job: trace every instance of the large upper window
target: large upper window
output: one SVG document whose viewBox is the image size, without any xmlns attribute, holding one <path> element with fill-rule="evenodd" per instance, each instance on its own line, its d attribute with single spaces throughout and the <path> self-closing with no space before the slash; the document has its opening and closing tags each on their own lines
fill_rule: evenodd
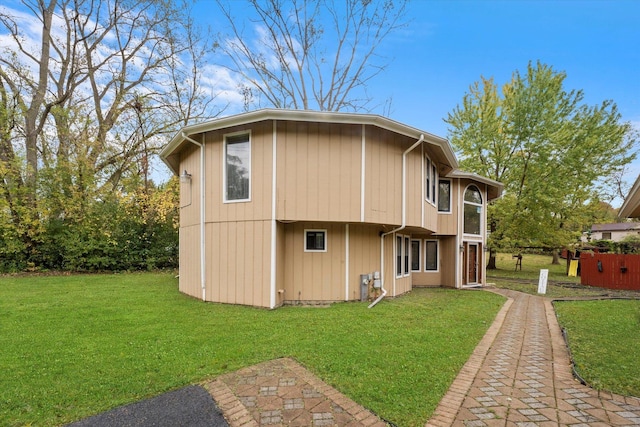
<svg viewBox="0 0 640 427">
<path fill-rule="evenodd" d="M 250 199 L 251 152 L 250 134 L 246 133 L 241 134 L 225 136 L 224 155 L 224 201 L 246 201 Z"/>
<path fill-rule="evenodd" d="M 472 234 L 479 235 L 481 234 L 482 202 L 482 195 L 476 186 L 469 186 L 464 193 L 464 234 Z"/>
<path fill-rule="evenodd" d="M 439 180 L 438 189 L 439 189 L 438 198 L 438 212 L 451 212 L 451 181 L 447 180 Z"/>
</svg>

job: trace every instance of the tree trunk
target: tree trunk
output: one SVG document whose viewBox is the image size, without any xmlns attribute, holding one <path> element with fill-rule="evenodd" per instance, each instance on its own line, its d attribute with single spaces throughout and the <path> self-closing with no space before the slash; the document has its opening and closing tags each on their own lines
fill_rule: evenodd
<svg viewBox="0 0 640 427">
<path fill-rule="evenodd" d="M 560 264 L 559 259 L 559 251 L 556 249 L 555 248 L 552 252 L 553 257 L 552 264 L 553 265 L 558 265 Z"/>
<path fill-rule="evenodd" d="M 497 269 L 496 262 L 496 253 L 494 249 L 492 248 L 491 247 L 489 254 L 489 258 L 487 266 L 487 270 L 495 270 Z"/>
</svg>

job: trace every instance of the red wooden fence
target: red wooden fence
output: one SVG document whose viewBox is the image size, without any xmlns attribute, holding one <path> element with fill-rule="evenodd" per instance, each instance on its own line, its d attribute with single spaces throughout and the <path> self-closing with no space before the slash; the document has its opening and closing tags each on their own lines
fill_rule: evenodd
<svg viewBox="0 0 640 427">
<path fill-rule="evenodd" d="M 580 257 L 581 284 L 611 289 L 640 290 L 640 255 L 636 254 L 600 254 L 582 253 Z"/>
</svg>

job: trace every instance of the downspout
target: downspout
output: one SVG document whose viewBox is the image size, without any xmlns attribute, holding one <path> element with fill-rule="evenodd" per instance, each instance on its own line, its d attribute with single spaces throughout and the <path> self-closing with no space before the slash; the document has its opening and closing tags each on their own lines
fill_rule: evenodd
<svg viewBox="0 0 640 427">
<path fill-rule="evenodd" d="M 367 307 L 372 308 L 387 295 L 387 291 L 384 287 L 384 238 L 388 235 L 395 233 L 402 230 L 406 227 L 406 155 L 414 149 L 424 141 L 424 134 L 421 134 L 420 137 L 413 145 L 403 152 L 402 161 L 402 221 L 401 226 L 380 235 L 381 243 L 381 273 L 380 277 L 382 294 Z"/>
<path fill-rule="evenodd" d="M 191 138 L 183 131 L 182 134 L 182 138 L 200 147 L 200 216 L 200 275 L 202 294 L 202 300 L 206 302 L 206 284 L 205 255 L 205 153 L 204 149 L 205 149 L 204 143 L 201 143 Z"/>
</svg>

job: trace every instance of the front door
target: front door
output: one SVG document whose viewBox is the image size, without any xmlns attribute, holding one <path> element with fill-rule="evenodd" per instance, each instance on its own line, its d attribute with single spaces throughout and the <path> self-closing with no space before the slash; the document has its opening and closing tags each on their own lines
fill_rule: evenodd
<svg viewBox="0 0 640 427">
<path fill-rule="evenodd" d="M 468 271 L 467 284 L 476 284 L 478 281 L 478 245 L 471 243 L 468 246 L 467 273 Z"/>
</svg>

